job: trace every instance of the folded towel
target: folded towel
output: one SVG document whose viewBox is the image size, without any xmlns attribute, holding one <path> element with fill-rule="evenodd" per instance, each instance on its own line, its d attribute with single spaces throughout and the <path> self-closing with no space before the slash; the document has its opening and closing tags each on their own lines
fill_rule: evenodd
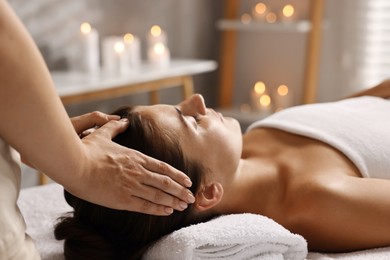
<svg viewBox="0 0 390 260">
<path fill-rule="evenodd" d="M 214 219 L 207 222 L 194 225 L 180 229 L 164 237 L 155 243 L 147 252 L 144 257 L 146 259 L 159 259 L 163 260 L 186 259 L 290 259 L 305 259 L 307 252 L 307 243 L 303 237 L 292 233 L 274 221 L 264 216 L 251 214 L 234 214 L 232 215 L 225 215 Z"/>
<path fill-rule="evenodd" d="M 269 127 L 279 129 L 288 132 L 316 139 L 328 144 L 341 152 L 352 161 L 359 170 L 363 177 L 370 178 L 379 178 L 390 179 L 390 174 L 388 169 L 390 168 L 390 134 L 390 101 L 385 99 L 374 97 L 364 96 L 335 102 L 312 104 L 294 107 L 276 113 L 263 120 L 254 123 L 249 127 L 247 131 L 260 127 Z"/>
<path fill-rule="evenodd" d="M 65 259 L 63 255 L 63 241 L 59 241 L 54 238 L 53 228 L 58 218 L 62 216 L 67 212 L 71 211 L 72 209 L 66 202 L 63 195 L 63 187 L 55 183 L 46 185 L 33 187 L 21 190 L 20 195 L 18 200 L 18 204 L 25 219 L 27 226 L 27 233 L 34 239 L 42 260 L 61 260 Z"/>
</svg>

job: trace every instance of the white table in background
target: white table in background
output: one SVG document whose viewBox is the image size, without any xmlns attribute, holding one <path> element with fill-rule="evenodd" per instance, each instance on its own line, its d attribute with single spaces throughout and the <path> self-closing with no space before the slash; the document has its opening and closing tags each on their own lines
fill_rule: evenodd
<svg viewBox="0 0 390 260">
<path fill-rule="evenodd" d="M 53 78 L 59 95 L 64 105 L 67 105 L 87 101 L 107 99 L 143 92 L 150 92 L 150 102 L 154 104 L 158 103 L 158 90 L 173 87 L 182 87 L 183 98 L 189 97 L 193 92 L 193 75 L 212 71 L 217 68 L 217 62 L 209 60 L 172 60 L 168 68 L 158 68 L 145 64 L 141 65 L 139 69 L 126 75 L 108 76 L 102 73 L 96 76 L 92 76 L 76 72 L 50 72 Z"/>
</svg>

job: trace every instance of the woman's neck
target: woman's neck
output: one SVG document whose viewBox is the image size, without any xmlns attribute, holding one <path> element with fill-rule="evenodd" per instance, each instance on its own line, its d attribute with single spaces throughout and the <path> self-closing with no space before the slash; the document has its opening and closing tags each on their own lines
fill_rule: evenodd
<svg viewBox="0 0 390 260">
<path fill-rule="evenodd" d="M 224 194 L 222 200 L 213 210 L 217 214 L 247 213 L 251 213 L 267 215 L 268 212 L 272 211 L 273 206 L 280 198 L 281 191 L 280 182 L 278 181 L 279 171 L 277 164 L 273 161 L 267 158 L 255 157 L 248 157 L 250 158 L 241 159 L 239 165 L 237 172 L 231 182 L 224 184 Z"/>
</svg>

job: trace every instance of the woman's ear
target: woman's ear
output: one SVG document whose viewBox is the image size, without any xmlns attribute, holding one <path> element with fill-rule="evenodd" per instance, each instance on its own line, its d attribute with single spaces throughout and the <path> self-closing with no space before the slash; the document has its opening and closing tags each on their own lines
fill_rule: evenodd
<svg viewBox="0 0 390 260">
<path fill-rule="evenodd" d="M 213 183 L 205 185 L 197 194 L 196 196 L 196 200 L 194 204 L 195 208 L 200 211 L 204 211 L 209 209 L 213 207 L 218 204 L 221 200 L 223 196 L 223 187 L 221 183 L 217 182 L 213 182 Z"/>
</svg>

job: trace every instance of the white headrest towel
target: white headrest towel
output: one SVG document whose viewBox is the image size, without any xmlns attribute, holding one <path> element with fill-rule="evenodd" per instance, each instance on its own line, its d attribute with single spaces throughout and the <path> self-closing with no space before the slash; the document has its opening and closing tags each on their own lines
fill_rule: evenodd
<svg viewBox="0 0 390 260">
<path fill-rule="evenodd" d="M 271 219 L 260 215 L 250 214 L 233 214 L 218 217 L 207 222 L 201 223 L 180 229 L 164 237 L 158 241 L 150 248 L 144 256 L 144 259 L 174 260 L 193 259 L 290 259 L 305 259 L 307 255 L 307 244 L 305 240 L 302 236 L 292 233 Z"/>
</svg>

